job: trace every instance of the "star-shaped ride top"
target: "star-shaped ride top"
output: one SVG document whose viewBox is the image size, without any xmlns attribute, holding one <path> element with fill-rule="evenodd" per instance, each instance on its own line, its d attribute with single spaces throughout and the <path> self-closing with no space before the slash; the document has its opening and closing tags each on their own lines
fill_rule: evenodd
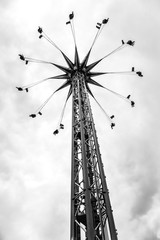
<svg viewBox="0 0 160 240">
<path fill-rule="evenodd" d="M 37 114 L 42 115 L 41 111 L 54 94 L 56 92 L 68 86 L 70 86 L 68 93 L 61 116 L 60 122 L 58 128 L 54 132 L 55 136 L 59 131 L 59 129 L 63 129 L 65 127 L 62 123 L 63 116 L 67 101 L 72 93 L 72 77 L 78 72 L 84 75 L 86 88 L 88 92 L 95 100 L 106 115 L 110 119 L 111 127 L 112 128 L 116 125 L 112 121 L 115 115 L 109 116 L 98 102 L 94 96 L 91 90 L 89 85 L 92 84 L 101 87 L 122 98 L 130 103 L 133 108 L 136 103 L 130 99 L 130 95 L 125 97 L 120 94 L 113 91 L 103 86 L 93 79 L 94 77 L 106 74 L 136 74 L 140 77 L 144 77 L 140 71 L 135 71 L 134 66 L 130 71 L 114 72 L 96 72 L 92 71 L 94 67 L 107 57 L 115 53 L 120 50 L 126 46 L 134 46 L 135 42 L 131 40 L 126 41 L 122 40 L 120 46 L 119 46 L 111 52 L 100 59 L 88 65 L 88 61 L 93 47 L 104 26 L 108 23 L 109 19 L 103 19 L 101 23 L 98 22 L 96 26 L 97 30 L 95 37 L 91 46 L 87 54 L 82 62 L 80 62 L 76 41 L 74 25 L 73 21 L 74 17 L 73 11 L 69 16 L 69 21 L 66 22 L 66 24 L 71 26 L 71 29 L 74 41 L 75 48 L 74 61 L 71 61 L 66 55 L 48 36 L 40 26 L 38 29 L 39 37 L 40 39 L 44 38 L 58 50 L 59 50 L 67 63 L 67 67 L 59 65 L 55 63 L 27 57 L 21 54 L 19 54 L 20 59 L 26 63 L 33 62 L 39 63 L 50 64 L 56 67 L 61 70 L 64 74 L 56 76 L 49 77 L 45 79 L 39 81 L 22 87 L 15 87 L 20 91 L 26 90 L 24 91 L 28 92 L 29 88 L 30 88 L 50 79 L 62 79 L 66 80 L 57 90 L 53 92 L 39 108 L 34 113 L 29 116 L 35 118 Z"/>
</svg>

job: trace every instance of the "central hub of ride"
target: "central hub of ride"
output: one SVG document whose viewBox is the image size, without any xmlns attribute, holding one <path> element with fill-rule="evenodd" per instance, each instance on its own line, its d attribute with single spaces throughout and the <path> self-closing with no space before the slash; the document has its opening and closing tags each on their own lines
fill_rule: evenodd
<svg viewBox="0 0 160 240">
<path fill-rule="evenodd" d="M 85 78 L 85 75 L 83 71 L 79 70 L 74 70 L 72 73 L 72 80 L 74 81 L 78 80 L 79 82 L 80 80 Z"/>
</svg>

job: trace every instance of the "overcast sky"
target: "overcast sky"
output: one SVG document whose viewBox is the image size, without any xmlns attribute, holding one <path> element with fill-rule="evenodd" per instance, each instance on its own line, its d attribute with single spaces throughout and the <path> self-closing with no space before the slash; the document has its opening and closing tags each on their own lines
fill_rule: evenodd
<svg viewBox="0 0 160 240">
<path fill-rule="evenodd" d="M 160 239 L 160 150 L 159 146 L 160 124 L 159 96 L 160 82 L 159 66 L 160 62 L 160 0 L 154 0 L 26 0 L 0 0 L 0 7 L 0 107 L 1 111 L 0 126 L 0 240 L 50 240 L 69 239 L 70 205 L 70 176 L 71 154 L 71 99 L 68 103 L 63 122 L 66 127 L 55 137 L 52 132 L 56 129 L 67 93 L 67 89 L 58 92 L 46 106 L 42 115 L 34 119 L 28 117 L 63 82 L 62 80 L 51 80 L 32 89 L 29 93 L 17 91 L 16 86 L 21 86 L 62 73 L 53 66 L 33 64 L 26 65 L 19 59 L 18 54 L 22 53 L 27 56 L 55 62 L 66 66 L 61 54 L 52 46 L 43 39 L 38 38 L 37 29 L 40 25 L 61 48 L 69 58 L 73 59 L 74 51 L 73 40 L 69 26 L 65 24 L 72 10 L 75 14 L 74 21 L 79 52 L 81 60 L 85 56 L 92 42 L 96 32 L 95 24 L 103 19 L 109 17 L 109 21 L 96 43 L 90 58 L 90 62 L 97 60 L 120 45 L 122 38 L 126 41 L 130 39 L 136 42 L 135 47 L 127 47 L 104 60 L 96 69 L 102 71 L 117 71 L 130 70 L 133 66 L 144 73 L 144 78 L 128 75 L 96 77 L 97 81 L 105 86 L 126 96 L 130 93 L 135 103 L 135 108 L 131 108 L 129 104 L 100 88 L 91 86 L 96 98 L 107 112 L 115 115 L 116 127 L 112 130 L 104 114 L 91 98 L 91 103 L 108 184 L 119 240 L 155 240 Z"/>
</svg>

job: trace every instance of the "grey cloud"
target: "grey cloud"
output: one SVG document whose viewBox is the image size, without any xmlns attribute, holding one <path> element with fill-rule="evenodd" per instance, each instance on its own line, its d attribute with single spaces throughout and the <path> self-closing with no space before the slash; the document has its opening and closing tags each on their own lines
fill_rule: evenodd
<svg viewBox="0 0 160 240">
<path fill-rule="evenodd" d="M 12 2 L 9 0 L 1 0 L 0 2 L 0 6 L 1 10 L 5 9 L 6 7 L 10 7 L 9 6 Z"/>
<path fill-rule="evenodd" d="M 134 187 L 135 200 L 132 209 L 132 218 L 134 218 L 145 215 L 152 207 L 153 202 L 153 198 L 157 192 L 160 192 L 159 185 L 159 176 L 158 169 L 159 165 L 157 161 L 157 155 L 154 154 L 154 148 L 150 148 L 152 147 L 147 143 L 145 139 L 133 139 L 132 137 L 132 144 L 128 146 L 128 157 L 127 155 L 125 170 L 127 174 L 127 177 L 130 183 L 131 183 L 131 187 Z"/>
<path fill-rule="evenodd" d="M 146 235 L 141 238 L 144 240 L 152 240 L 150 239 L 155 240 L 159 240 L 160 238 L 156 236 L 158 235 L 157 234 L 151 230 L 149 230 L 147 231 L 146 232 L 144 235 Z"/>
<path fill-rule="evenodd" d="M 118 189 L 113 201 L 123 202 L 124 206 L 131 206 L 127 213 L 121 210 L 122 215 L 117 217 L 121 220 L 126 213 L 128 217 L 127 222 L 123 224 L 124 238 L 131 235 L 128 230 L 136 219 L 138 223 L 132 234 L 132 239 L 149 240 L 159 240 L 152 226 L 157 224 L 160 219 L 151 220 L 157 213 L 158 205 L 154 206 L 154 200 L 158 198 L 160 192 L 159 185 L 159 145 L 158 141 L 159 117 L 158 99 L 154 98 L 158 96 L 158 83 L 159 75 L 150 74 L 157 70 L 153 69 L 157 60 L 159 46 L 157 39 L 157 31 L 153 26 L 159 26 L 157 21 L 159 1 L 150 1 L 152 11 L 150 12 L 149 1 L 140 0 L 136 1 L 112 1 L 104 2 L 83 1 L 84 4 L 73 1 L 65 2 L 59 1 L 55 9 L 54 1 L 45 1 L 44 6 L 40 0 L 40 6 L 37 10 L 38 0 L 33 9 L 32 0 L 27 2 L 32 8 L 31 16 L 23 10 L 23 14 L 19 15 L 18 10 L 13 11 L 19 1 L 5 1 L 1 1 L 1 28 L 0 32 L 2 52 L 0 61 L 2 66 L 0 86 L 1 90 L 0 97 L 0 109 L 1 113 L 0 126 L 1 136 L 0 155 L 0 181 L 1 185 L 0 196 L 0 212 L 2 217 L 0 221 L 2 238 L 6 240 L 33 240 L 66 239 L 67 233 L 69 236 L 69 219 L 70 159 L 70 145 L 66 145 L 69 130 L 65 128 L 63 134 L 54 138 L 51 133 L 56 124 L 55 120 L 59 110 L 57 105 L 61 98 L 50 104 L 50 113 L 34 120 L 28 119 L 28 112 L 32 111 L 40 102 L 40 96 L 43 91 L 37 93 L 37 98 L 19 93 L 15 88 L 16 84 L 24 83 L 28 74 L 30 81 L 34 80 L 33 72 L 25 69 L 18 61 L 18 52 L 23 50 L 30 51 L 31 46 L 36 57 L 38 53 L 36 45 L 28 33 L 35 24 L 40 20 L 57 36 L 57 32 L 53 29 L 54 23 L 61 39 L 62 30 L 59 28 L 60 8 L 63 3 L 63 20 L 74 5 L 77 17 L 75 22 L 76 32 L 85 33 L 79 27 L 79 22 L 83 21 L 88 26 L 85 20 L 91 12 L 90 20 L 93 25 L 93 36 L 95 32 L 93 18 L 95 22 L 104 17 L 110 17 L 109 26 L 103 32 L 105 37 L 102 41 L 105 47 L 108 40 L 108 29 L 114 34 L 119 34 L 118 39 L 122 36 L 135 38 L 137 40 L 135 48 L 132 52 L 138 51 L 139 59 L 134 59 L 137 65 L 141 64 L 144 68 L 144 79 L 136 80 L 138 84 L 130 85 L 138 100 L 135 111 L 131 113 L 127 110 L 127 115 L 122 108 L 118 113 L 124 116 L 120 124 L 118 117 L 115 131 L 110 133 L 110 129 L 105 121 L 97 120 L 102 130 L 103 151 L 108 153 L 109 159 L 103 161 L 113 162 L 111 168 L 107 169 L 111 176 L 115 169 L 117 176 L 113 176 L 113 181 L 115 185 L 112 190 Z M 126 199 L 117 199 L 119 192 L 127 191 L 129 188 L 131 195 Z M 90 40 L 84 39 L 82 35 L 78 42 L 86 47 Z M 62 39 L 67 51 L 73 53 L 66 43 L 66 39 Z M 119 189 L 114 179 L 121 179 L 121 189 Z M 68 123 L 64 125 L 70 126 L 70 113 L 66 113 Z M 112 100 L 106 103 L 112 112 Z M 39 43 L 40 47 L 45 49 L 45 42 Z M 142 226 L 146 229 L 144 235 L 140 230 Z M 118 41 L 111 35 L 110 42 Z M 145 17 L 144 10 L 152 20 Z M 111 27 L 116 23 L 119 29 Z M 43 19 L 41 9 L 46 14 Z M 49 53 L 51 57 L 52 49 L 49 47 Z M 53 50 L 53 59 L 57 58 Z M 156 81 L 154 89 L 152 80 Z M 119 66 L 116 62 L 114 70 Z M 61 155 L 62 147 L 65 154 Z M 95 56 L 99 44 L 93 55 Z M 101 45 L 99 49 L 104 52 Z M 128 111 L 131 117 L 127 117 Z M 116 105 L 120 104 L 117 99 Z M 156 208 L 151 216 L 154 207 Z M 41 69 L 41 65 L 36 68 Z M 92 12 L 90 9 L 92 3 Z M 48 55 L 45 55 L 46 60 Z"/>
</svg>

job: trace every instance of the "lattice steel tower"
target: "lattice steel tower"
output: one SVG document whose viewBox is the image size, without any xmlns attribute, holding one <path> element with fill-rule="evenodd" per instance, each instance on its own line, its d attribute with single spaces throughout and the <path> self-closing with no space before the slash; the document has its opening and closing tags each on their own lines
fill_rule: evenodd
<svg viewBox="0 0 160 240">
<path fill-rule="evenodd" d="M 133 66 L 131 71 L 119 72 L 92 72 L 91 70 L 106 57 L 107 57 L 128 45 L 133 46 L 135 42 L 130 40 L 126 42 L 122 41 L 120 46 L 94 63 L 88 65 L 88 60 L 92 49 L 102 29 L 109 19 L 104 19 L 101 23 L 97 23 L 97 33 L 87 55 L 81 63 L 80 63 L 76 42 L 74 26 L 73 21 L 74 15 L 73 11 L 69 16 L 69 21 L 65 23 L 71 26 L 75 48 L 74 62 L 72 62 L 52 40 L 48 36 L 42 29 L 41 27 L 38 28 L 39 38 L 44 38 L 60 51 L 67 63 L 68 67 L 61 66 L 52 62 L 48 62 L 41 60 L 25 57 L 21 54 L 18 56 L 27 64 L 31 62 L 50 64 L 62 70 L 65 74 L 47 78 L 37 82 L 21 87 L 16 87 L 20 91 L 26 90 L 26 93 L 32 87 L 50 79 L 66 79 L 63 85 L 53 92 L 49 97 L 30 117 L 35 118 L 37 114 L 42 115 L 41 111 L 54 94 L 65 87 L 69 86 L 68 94 L 62 112 L 58 128 L 53 132 L 55 135 L 59 133 L 59 130 L 64 128 L 62 121 L 67 101 L 72 94 L 72 148 L 71 181 L 71 221 L 70 240 L 81 240 L 85 239 L 90 240 L 117 240 L 117 232 L 115 226 L 107 185 L 98 142 L 92 113 L 89 98 L 89 94 L 93 97 L 107 117 L 110 123 L 112 129 L 115 125 L 113 121 L 114 115 L 108 116 L 107 114 L 95 98 L 88 84 L 93 84 L 103 88 L 122 98 L 130 103 L 133 108 L 134 102 L 130 99 L 130 95 L 125 97 L 101 85 L 91 78 L 104 74 L 114 74 L 118 73 L 125 74 L 136 74 L 141 77 L 144 75 L 139 71 L 135 71 Z"/>
</svg>

